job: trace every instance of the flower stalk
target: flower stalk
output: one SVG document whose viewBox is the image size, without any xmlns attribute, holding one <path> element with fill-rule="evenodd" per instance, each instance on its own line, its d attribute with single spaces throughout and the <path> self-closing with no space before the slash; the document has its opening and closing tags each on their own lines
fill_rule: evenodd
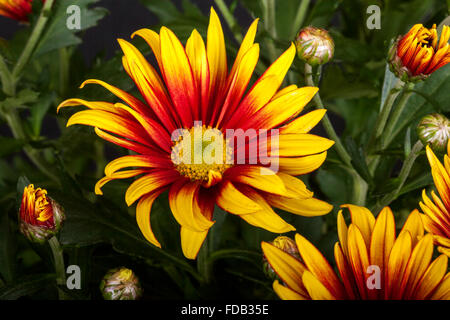
<svg viewBox="0 0 450 320">
<path fill-rule="evenodd" d="M 232 13 L 224 1 L 225 0 L 214 0 L 218 8 L 222 14 L 231 31 L 233 32 L 235 38 L 238 42 L 242 42 L 243 36 L 242 38 L 242 34 L 238 31 L 237 30 L 238 24 Z"/>
<path fill-rule="evenodd" d="M 64 261 L 63 252 L 62 248 L 56 236 L 53 236 L 48 242 L 50 247 L 52 251 L 53 257 L 56 276 L 56 281 L 57 283 L 59 300 L 67 300 L 67 295 L 61 287 L 66 285 L 66 278 Z"/>
<path fill-rule="evenodd" d="M 400 192 L 410 173 L 415 161 L 419 155 L 421 150 L 423 149 L 423 145 L 421 141 L 417 141 L 413 147 L 411 151 L 404 162 L 401 170 L 397 179 L 399 180 L 398 185 L 396 189 L 390 193 L 384 196 L 376 205 L 373 210 L 374 212 L 378 212 L 384 207 L 389 205 L 392 201 L 396 200 Z"/>
</svg>

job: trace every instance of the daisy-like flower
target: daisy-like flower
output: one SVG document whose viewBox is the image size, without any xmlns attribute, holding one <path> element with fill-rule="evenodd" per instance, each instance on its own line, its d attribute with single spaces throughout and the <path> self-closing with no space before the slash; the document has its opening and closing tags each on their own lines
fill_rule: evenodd
<svg viewBox="0 0 450 320">
<path fill-rule="evenodd" d="M 424 79 L 437 70 L 450 62 L 450 48 L 448 42 L 450 35 L 450 26 L 444 26 L 439 39 L 435 25 L 430 29 L 426 28 L 421 24 L 415 24 L 405 36 L 399 37 L 390 50 L 389 56 L 391 71 L 399 78 L 404 81 L 415 81 Z"/>
<path fill-rule="evenodd" d="M 33 0 L 0 0 L 0 15 L 2 15 L 15 20 L 23 22 L 28 22 L 28 16 L 32 10 L 32 4 L 31 4 Z"/>
<path fill-rule="evenodd" d="M 316 170 L 324 161 L 333 141 L 307 133 L 324 117 L 324 110 L 313 111 L 301 117 L 295 118 L 319 89 L 312 87 L 298 88 L 294 85 L 279 89 L 297 51 L 293 44 L 275 61 L 247 92 L 246 91 L 259 56 L 259 45 L 254 43 L 257 26 L 257 19 L 249 28 L 230 71 L 228 67 L 223 31 L 217 14 L 211 9 L 206 46 L 198 32 L 194 30 L 184 47 L 172 31 L 162 26 L 160 34 L 148 29 L 141 29 L 132 35 L 142 37 L 151 47 L 161 71 L 161 76 L 133 45 L 122 39 L 118 40 L 124 53 L 123 66 L 140 91 L 145 102 L 100 80 L 87 80 L 82 86 L 93 83 L 101 85 L 123 101 L 115 104 L 105 102 L 70 99 L 62 103 L 58 108 L 83 105 L 90 109 L 73 114 L 66 125 L 82 124 L 95 127 L 95 132 L 102 138 L 137 153 L 119 158 L 106 165 L 104 178 L 98 182 L 95 189 L 97 194 L 102 194 L 101 187 L 111 180 L 141 176 L 130 185 L 124 198 L 129 206 L 137 201 L 136 218 L 141 231 L 148 241 L 159 247 L 159 243 L 152 231 L 150 220 L 151 207 L 156 198 L 167 189 L 172 214 L 181 226 L 181 239 L 184 256 L 194 259 L 213 223 L 213 210 L 216 204 L 225 211 L 240 217 L 250 224 L 277 233 L 291 232 L 295 228 L 279 217 L 271 207 L 275 207 L 303 216 L 323 215 L 331 211 L 332 206 L 315 198 L 302 181 L 294 177 Z M 243 137 L 242 144 L 236 141 Z M 203 157 L 207 153 L 212 157 Z"/>
<path fill-rule="evenodd" d="M 447 271 L 448 257 L 442 254 L 432 262 L 433 248 L 433 238 L 431 234 L 424 235 L 424 227 L 418 211 L 412 211 L 397 238 L 393 212 L 387 207 L 382 210 L 376 219 L 368 209 L 352 205 L 343 205 L 350 210 L 351 224 L 347 227 L 341 210 L 338 214 L 338 233 L 339 239 L 334 248 L 335 260 L 339 274 L 338 276 L 317 248 L 299 234 L 296 235 L 296 243 L 301 256 L 299 260 L 270 244 L 263 242 L 262 247 L 265 256 L 281 280 L 274 281 L 273 288 L 282 300 L 342 300 L 346 299 L 381 300 L 420 300 L 425 299 L 446 300 L 450 299 L 450 275 Z"/>
<path fill-rule="evenodd" d="M 425 190 L 423 190 L 422 197 L 423 201 L 419 203 L 423 213 L 421 216 L 424 226 L 427 231 L 433 234 L 436 245 L 438 245 L 438 250 L 450 257 L 450 157 L 450 144 L 447 144 L 448 154 L 444 156 L 444 166 L 439 160 L 433 152 L 428 144 L 426 148 L 426 152 L 431 168 L 431 170 L 435 186 L 439 194 L 440 198 L 432 190 L 431 194 L 432 200 L 428 197 Z"/>
</svg>

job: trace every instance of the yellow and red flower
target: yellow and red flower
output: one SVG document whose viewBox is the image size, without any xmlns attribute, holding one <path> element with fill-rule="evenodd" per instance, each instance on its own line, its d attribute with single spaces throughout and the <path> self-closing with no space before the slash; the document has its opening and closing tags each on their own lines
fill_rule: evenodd
<svg viewBox="0 0 450 320">
<path fill-rule="evenodd" d="M 148 29 L 141 29 L 132 35 L 142 37 L 152 49 L 161 72 L 161 76 L 132 44 L 122 39 L 118 40 L 124 53 L 123 66 L 140 91 L 145 102 L 101 80 L 88 80 L 83 84 L 99 84 L 116 95 L 123 102 L 114 104 L 105 102 L 68 99 L 57 108 L 80 105 L 90 108 L 73 115 L 66 125 L 82 124 L 95 127 L 95 132 L 102 138 L 137 153 L 119 158 L 106 165 L 104 177 L 96 185 L 96 194 L 102 194 L 101 189 L 108 181 L 142 176 L 130 185 L 125 196 L 128 206 L 138 201 L 136 212 L 137 223 L 146 239 L 156 246 L 161 247 L 152 231 L 150 220 L 151 207 L 156 198 L 167 190 L 172 214 L 181 226 L 182 249 L 185 256 L 192 259 L 196 257 L 209 229 L 213 224 L 213 210 L 216 204 L 224 210 L 240 217 L 250 224 L 277 233 L 296 230 L 275 213 L 271 206 L 304 216 L 316 216 L 328 213 L 332 206 L 315 198 L 302 181 L 294 177 L 317 169 L 324 161 L 333 141 L 308 133 L 324 116 L 324 110 L 313 111 L 301 117 L 297 116 L 318 90 L 314 87 L 298 88 L 294 85 L 278 90 L 296 54 L 296 50 L 293 44 L 275 61 L 246 93 L 247 88 L 259 57 L 259 45 L 254 43 L 257 26 L 257 19 L 249 28 L 229 72 L 223 31 L 218 16 L 212 8 L 206 44 L 195 29 L 184 47 L 172 31 L 162 26 L 160 34 Z M 202 139 L 199 144 L 179 136 L 173 140 L 173 134 L 181 129 L 186 133 L 201 136 L 209 130 L 218 132 L 217 141 L 222 143 L 224 153 L 216 163 L 180 161 L 184 149 L 192 149 L 194 157 L 205 152 L 211 142 Z M 258 130 L 259 134 L 239 147 L 223 137 L 230 128 L 237 131 Z M 265 140 L 267 155 L 277 155 L 278 173 L 261 163 L 253 164 L 258 151 L 264 151 L 260 142 Z M 274 127 L 279 129 L 278 142 L 273 143 L 271 131 Z M 241 155 L 244 149 L 244 156 L 236 160 L 236 155 Z"/>
<path fill-rule="evenodd" d="M 397 40 L 392 47 L 389 55 L 391 71 L 399 78 L 404 81 L 415 81 L 424 79 L 437 70 L 450 62 L 450 48 L 448 42 L 450 35 L 450 26 L 444 26 L 439 39 L 435 24 L 431 29 L 426 28 L 421 24 L 415 24 L 407 34 Z"/>
<path fill-rule="evenodd" d="M 292 300 L 341 300 L 345 299 L 382 300 L 418 300 L 427 299 L 446 300 L 450 299 L 450 274 L 447 270 L 448 257 L 442 254 L 432 262 L 433 248 L 433 238 L 431 234 L 424 235 L 424 227 L 418 211 L 412 211 L 397 238 L 394 217 L 391 210 L 387 207 L 382 210 L 376 219 L 368 209 L 352 205 L 343 205 L 350 210 L 351 224 L 347 227 L 341 210 L 338 214 L 338 235 L 339 239 L 334 248 L 335 261 L 339 272 L 339 277 L 319 250 L 301 235 L 296 234 L 296 243 L 301 256 L 300 260 L 268 243 L 262 242 L 262 248 L 265 256 L 282 281 L 275 280 L 272 287 L 281 299 Z"/>
<path fill-rule="evenodd" d="M 431 168 L 431 170 L 435 186 L 439 194 L 440 198 L 432 190 L 431 194 L 432 200 L 429 198 L 424 190 L 422 194 L 423 201 L 419 203 L 423 213 L 421 216 L 424 226 L 427 231 L 433 234 L 436 245 L 438 245 L 438 250 L 450 257 L 450 157 L 450 144 L 448 144 L 448 155 L 444 155 L 444 166 L 439 160 L 427 144 L 426 151 Z"/>
<path fill-rule="evenodd" d="M 0 14 L 9 18 L 23 22 L 28 22 L 28 16 L 32 10 L 32 0 L 0 0 Z"/>
<path fill-rule="evenodd" d="M 64 219 L 64 212 L 57 202 L 48 197 L 46 190 L 39 188 L 35 189 L 33 184 L 29 184 L 24 190 L 21 205 L 19 212 L 20 231 L 31 241 L 43 243 L 49 238 L 58 232 Z"/>
</svg>

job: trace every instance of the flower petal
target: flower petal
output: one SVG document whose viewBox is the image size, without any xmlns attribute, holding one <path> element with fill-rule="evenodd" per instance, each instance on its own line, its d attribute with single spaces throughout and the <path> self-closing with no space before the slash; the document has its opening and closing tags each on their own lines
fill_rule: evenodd
<svg viewBox="0 0 450 320">
<path fill-rule="evenodd" d="M 136 220 L 140 230 L 146 239 L 151 243 L 156 246 L 160 248 L 161 246 L 154 234 L 152 230 L 151 225 L 150 216 L 153 203 L 155 200 L 164 190 L 160 190 L 147 195 L 142 197 L 138 203 L 136 209 Z"/>
</svg>

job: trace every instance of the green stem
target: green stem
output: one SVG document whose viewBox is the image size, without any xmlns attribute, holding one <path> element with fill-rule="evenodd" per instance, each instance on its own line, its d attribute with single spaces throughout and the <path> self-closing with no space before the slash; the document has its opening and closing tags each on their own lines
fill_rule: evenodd
<svg viewBox="0 0 450 320">
<path fill-rule="evenodd" d="M 8 95 L 13 95 L 14 93 L 13 85 L 10 72 L 3 57 L 3 56 L 0 55 L 0 79 L 2 83 L 2 88 L 4 93 Z"/>
<path fill-rule="evenodd" d="M 61 97 L 65 97 L 67 92 L 69 77 L 70 67 L 69 63 L 70 55 L 69 50 L 66 48 L 61 48 L 59 51 L 59 82 L 60 84 L 59 89 L 60 93 L 59 91 Z"/>
<path fill-rule="evenodd" d="M 395 127 L 403 112 L 410 97 L 414 93 L 411 91 L 415 85 L 412 83 L 408 83 L 404 88 L 400 99 L 398 104 L 394 110 L 391 117 L 390 117 L 385 130 L 382 137 L 381 147 L 383 149 L 389 145 L 395 137 L 393 134 Z"/>
<path fill-rule="evenodd" d="M 322 120 L 322 123 L 327 133 L 331 139 L 335 141 L 336 150 L 338 154 L 341 159 L 348 167 L 353 168 L 351 161 L 351 157 L 346 150 L 343 145 L 340 139 L 336 133 L 326 113 Z M 315 86 L 312 76 L 312 68 L 309 64 L 305 64 L 305 81 L 308 86 Z M 320 97 L 320 94 L 317 92 L 313 99 L 315 103 L 317 108 L 324 109 L 324 106 Z"/>
<path fill-rule="evenodd" d="M 210 246 L 210 239 L 209 241 L 210 236 L 208 236 L 203 243 L 197 258 L 197 268 L 198 272 L 202 277 L 202 282 L 206 284 L 210 284 L 212 279 L 212 265 L 210 262 L 209 256 Z"/>
<path fill-rule="evenodd" d="M 300 4 L 292 26 L 290 38 L 293 39 L 302 26 L 304 22 L 309 5 L 310 4 L 310 0 L 302 0 Z"/>
<path fill-rule="evenodd" d="M 368 189 L 368 185 L 366 181 L 354 170 L 350 170 L 348 169 L 353 178 L 353 186 L 351 198 L 351 203 L 356 205 L 363 206 L 366 204 L 366 201 Z"/>
<path fill-rule="evenodd" d="M 50 15 L 50 11 L 55 0 L 47 0 L 44 5 L 41 12 L 35 27 L 23 51 L 12 72 L 12 80 L 16 83 L 20 77 L 20 75 L 28 62 L 39 40 Z"/>
<path fill-rule="evenodd" d="M 388 205 L 397 198 L 400 192 L 410 173 L 414 163 L 416 159 L 419 155 L 421 150 L 422 150 L 423 146 L 422 142 L 418 141 L 413 147 L 411 151 L 404 162 L 401 170 L 398 177 L 399 183 L 396 189 L 382 198 L 376 205 L 373 212 L 377 213 L 383 208 Z"/>
<path fill-rule="evenodd" d="M 233 14 L 229 9 L 224 0 L 215 0 L 215 2 L 230 29 L 233 33 L 235 37 L 235 38 L 239 43 L 242 42 L 243 38 L 241 33 L 240 32 L 236 30 L 238 26 L 238 24 Z"/>
<path fill-rule="evenodd" d="M 66 277 L 64 261 L 63 255 L 63 251 L 56 236 L 53 236 L 48 242 L 52 251 L 56 276 L 56 280 L 58 289 L 59 300 L 66 300 L 67 297 L 65 293 L 61 288 L 61 287 L 66 285 Z"/>
<path fill-rule="evenodd" d="M 401 80 L 398 80 L 394 86 L 389 92 L 388 96 L 385 101 L 383 105 L 380 113 L 377 120 L 375 128 L 375 138 L 377 139 L 383 134 L 385 126 L 391 112 L 392 108 L 393 105 L 400 91 L 404 84 Z"/>
<path fill-rule="evenodd" d="M 3 115 L 7 122 L 15 139 L 27 140 L 26 134 L 23 129 L 21 120 L 19 117 L 16 109 L 11 108 L 3 111 Z M 44 174 L 57 183 L 58 180 L 55 175 L 48 170 L 48 165 L 42 162 L 39 152 L 27 145 L 23 149 L 25 153 L 35 166 Z"/>
<path fill-rule="evenodd" d="M 270 35 L 267 39 L 268 50 L 271 61 L 275 61 L 277 57 L 277 51 L 273 39 L 277 38 L 276 26 L 276 22 L 275 15 L 276 17 L 275 0 L 262 0 L 264 21 L 265 28 Z"/>
</svg>

